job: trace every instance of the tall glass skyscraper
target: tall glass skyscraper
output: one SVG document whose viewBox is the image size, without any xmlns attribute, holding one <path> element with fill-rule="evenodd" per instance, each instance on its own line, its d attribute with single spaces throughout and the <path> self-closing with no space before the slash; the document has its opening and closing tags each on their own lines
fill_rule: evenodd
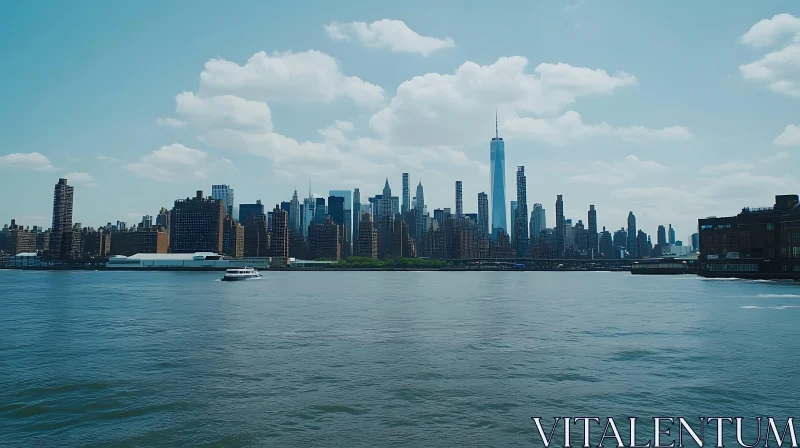
<svg viewBox="0 0 800 448">
<path fill-rule="evenodd" d="M 505 183 L 505 155 L 503 139 L 499 137 L 499 133 L 497 125 L 497 116 L 496 119 L 496 137 L 491 140 L 490 147 L 490 159 L 491 195 L 492 235 L 496 238 L 498 233 L 498 229 L 503 229 L 505 233 L 508 233 L 506 208 Z"/>
<path fill-rule="evenodd" d="M 231 216 L 233 215 L 234 195 L 234 189 L 225 184 L 219 185 L 212 185 L 212 198 L 223 202 L 224 212 Z"/>
</svg>

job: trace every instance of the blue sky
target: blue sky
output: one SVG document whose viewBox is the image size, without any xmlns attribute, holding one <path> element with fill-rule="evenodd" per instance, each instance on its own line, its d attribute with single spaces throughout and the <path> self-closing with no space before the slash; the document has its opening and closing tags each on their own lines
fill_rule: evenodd
<svg viewBox="0 0 800 448">
<path fill-rule="evenodd" d="M 336 189 L 362 188 L 362 197 L 379 193 L 385 177 L 399 194 L 401 173 L 410 172 L 412 185 L 422 180 L 428 207 L 454 207 L 454 181 L 464 180 L 465 212 L 477 210 L 477 192 L 489 190 L 488 160 L 496 107 L 506 145 L 507 199 L 515 199 L 515 166 L 526 165 L 529 209 L 535 201 L 544 204 L 552 227 L 556 194 L 564 194 L 566 217 L 585 220 L 589 204 L 597 205 L 599 225 L 619 229 L 632 209 L 646 232 L 655 233 L 656 225 L 673 223 L 679 239 L 687 239 L 700 216 L 734 214 L 744 205 L 770 205 L 774 194 L 800 192 L 793 166 L 800 141 L 800 58 L 800 3 L 791 0 L 769 2 L 683 1 L 667 2 L 567 0 L 465 3 L 454 1 L 358 2 L 156 2 L 86 2 L 7 2 L 0 6 L 0 87 L 0 187 L 7 191 L 0 203 L 0 223 L 14 218 L 26 225 L 50 225 L 52 186 L 64 174 L 76 188 L 74 221 L 94 226 L 117 220 L 133 222 L 201 189 L 210 193 L 212 183 L 229 183 L 236 191 L 236 203 L 288 200 L 296 186 L 301 196 Z"/>
</svg>

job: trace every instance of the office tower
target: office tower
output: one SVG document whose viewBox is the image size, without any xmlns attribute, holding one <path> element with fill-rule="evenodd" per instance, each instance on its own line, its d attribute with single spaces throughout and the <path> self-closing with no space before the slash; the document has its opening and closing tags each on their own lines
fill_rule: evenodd
<svg viewBox="0 0 800 448">
<path fill-rule="evenodd" d="M 425 234 L 428 230 L 425 226 L 425 209 L 424 190 L 420 180 L 416 189 L 414 217 L 415 215 L 415 228 L 416 234 L 415 236 L 417 244 L 420 250 L 423 243 Z"/>
<path fill-rule="evenodd" d="M 151 215 L 144 215 L 141 222 L 139 227 L 142 228 L 149 228 L 153 227 L 153 219 Z"/>
<path fill-rule="evenodd" d="M 123 232 L 127 230 L 127 226 L 126 222 L 118 221 L 117 220 L 116 226 L 117 230 L 121 232 Z"/>
<path fill-rule="evenodd" d="M 344 225 L 344 198 L 339 196 L 328 196 L 328 213 L 329 217 L 335 224 L 340 225 Z"/>
<path fill-rule="evenodd" d="M 529 255 L 528 242 L 529 237 L 527 197 L 527 192 L 525 170 L 524 166 L 518 166 L 516 177 L 517 197 L 517 210 L 515 220 L 515 247 L 518 257 L 525 257 Z"/>
<path fill-rule="evenodd" d="M 590 204 L 590 208 L 588 212 L 588 222 L 587 249 L 590 256 L 598 250 L 597 216 L 595 206 Z"/>
<path fill-rule="evenodd" d="M 575 227 L 573 226 L 573 222 L 571 218 L 565 220 L 565 252 L 569 252 L 570 250 L 574 250 L 576 245 L 576 240 Z"/>
<path fill-rule="evenodd" d="M 234 190 L 227 185 L 223 184 L 219 185 L 212 185 L 212 198 L 223 202 L 224 212 L 232 216 L 233 212 L 234 198 Z"/>
<path fill-rule="evenodd" d="M 393 258 L 402 257 L 416 257 L 416 251 L 414 242 L 409 233 L 408 225 L 402 219 L 397 219 L 392 222 L 392 239 L 391 254 Z"/>
<path fill-rule="evenodd" d="M 378 203 L 378 218 L 377 222 L 378 236 L 378 253 L 381 258 L 391 255 L 392 249 L 392 226 L 394 215 L 392 208 L 392 201 L 391 190 L 387 177 L 381 197 Z"/>
<path fill-rule="evenodd" d="M 546 229 L 546 215 L 545 210 L 540 202 L 533 205 L 533 210 L 531 216 L 531 233 L 530 238 L 534 240 L 538 239 L 542 231 L 542 230 Z"/>
<path fill-rule="evenodd" d="M 391 212 L 393 216 L 399 214 L 400 211 L 399 206 L 399 197 L 395 196 L 394 196 L 390 198 L 390 206 Z"/>
<path fill-rule="evenodd" d="M 50 252 L 54 258 L 66 258 L 70 248 L 64 247 L 65 233 L 71 232 L 72 228 L 74 191 L 74 187 L 67 184 L 67 179 L 61 178 L 54 187 L 53 206 L 52 223 L 49 247 Z"/>
<path fill-rule="evenodd" d="M 222 254 L 229 257 L 242 258 L 244 253 L 244 230 L 243 226 L 230 216 L 226 216 L 223 223 L 223 245 Z"/>
<path fill-rule="evenodd" d="M 444 222 L 444 210 L 439 208 L 435 209 L 434 210 L 434 219 L 437 223 L 439 227 L 442 227 Z"/>
<path fill-rule="evenodd" d="M 638 248 L 636 242 L 636 238 L 637 232 L 635 215 L 631 211 L 628 216 L 627 225 L 628 223 L 627 234 L 627 243 L 626 247 L 628 251 L 630 258 L 640 258 L 646 254 L 638 254 Z"/>
<path fill-rule="evenodd" d="M 189 198 L 175 201 L 171 216 L 171 224 L 169 240 L 169 245 L 173 253 L 215 252 L 222 253 L 223 233 L 223 222 L 225 214 L 223 201 L 203 197 L 203 193 L 200 189 L 194 198 Z"/>
<path fill-rule="evenodd" d="M 667 244 L 666 230 L 664 226 L 663 225 L 659 225 L 657 229 L 657 245 L 660 247 L 666 246 Z"/>
<path fill-rule="evenodd" d="M 156 218 L 156 226 L 161 228 L 169 232 L 170 224 L 170 218 L 171 214 L 170 210 L 166 209 L 167 208 L 162 207 L 159 212 Z"/>
<path fill-rule="evenodd" d="M 671 224 L 669 224 L 668 235 L 669 246 L 670 245 L 676 245 L 676 237 L 675 232 Z"/>
<path fill-rule="evenodd" d="M 239 217 L 238 221 L 243 224 L 247 222 L 247 218 L 251 215 L 264 215 L 265 213 L 264 205 L 262 204 L 261 200 L 257 200 L 255 204 L 241 204 L 239 208 Z"/>
<path fill-rule="evenodd" d="M 488 235 L 489 229 L 488 197 L 485 192 L 480 192 L 478 195 L 478 234 L 479 238 L 484 238 Z"/>
<path fill-rule="evenodd" d="M 609 233 L 604 226 L 601 235 L 600 233 L 599 242 L 599 246 L 598 248 L 600 257 L 607 258 L 612 257 L 613 251 L 612 237 L 610 231 Z"/>
<path fill-rule="evenodd" d="M 352 224 L 351 241 L 355 244 L 358 233 L 359 224 L 361 219 L 361 212 L 360 191 L 357 187 L 353 190 L 352 201 Z M 352 249 L 355 251 L 355 245 Z"/>
<path fill-rule="evenodd" d="M 651 254 L 652 250 L 647 234 L 641 230 L 638 229 L 636 238 L 637 244 L 637 254 L 639 254 L 639 258 L 646 258 Z"/>
<path fill-rule="evenodd" d="M 462 191 L 463 193 L 462 186 L 462 181 L 457 180 L 455 183 L 455 198 L 456 206 L 455 204 L 456 214 L 456 218 L 459 219 L 463 217 L 463 208 Z"/>
<path fill-rule="evenodd" d="M 244 223 L 244 247 L 243 251 L 244 257 L 267 257 L 269 248 L 270 238 L 267 222 L 267 215 L 263 213 L 249 213 Z"/>
<path fill-rule="evenodd" d="M 505 155 L 503 139 L 499 137 L 496 116 L 496 137 L 491 140 L 490 147 L 490 164 L 491 192 L 492 221 L 491 223 L 493 236 L 497 237 L 498 229 L 503 229 L 507 234 L 508 228 L 506 222 L 505 175 Z"/>
<path fill-rule="evenodd" d="M 314 224 L 324 224 L 326 219 L 327 213 L 325 202 L 325 198 L 316 198 L 315 202 L 314 219 Z"/>
<path fill-rule="evenodd" d="M 280 258 L 287 258 L 288 256 L 289 235 L 288 222 L 288 212 L 280 209 L 279 205 L 276 205 L 272 212 L 272 228 L 270 240 L 270 247 L 269 256 Z"/>
<path fill-rule="evenodd" d="M 341 222 L 335 220 L 336 223 L 344 226 L 347 234 L 342 247 L 342 257 L 345 258 L 350 255 L 350 250 L 351 238 L 350 233 L 353 220 L 353 204 L 352 200 L 353 198 L 350 190 L 329 190 L 329 196 L 334 197 L 339 197 L 343 199 L 343 211 L 342 216 L 343 218 Z M 331 213 L 329 203 L 329 216 Z"/>
<path fill-rule="evenodd" d="M 409 175 L 409 173 L 402 173 L 402 204 L 401 213 L 404 214 L 411 209 L 410 200 Z"/>
<path fill-rule="evenodd" d="M 516 217 L 518 206 L 518 201 L 510 201 L 510 208 L 511 220 L 512 224 L 516 223 Z M 515 225 L 511 225 L 509 231 L 509 235 L 511 239 L 511 243 L 513 247 L 516 247 L 515 240 L 514 241 L 516 230 L 517 230 Z"/>
<path fill-rule="evenodd" d="M 297 193 L 297 191 L 295 188 L 289 207 L 289 227 L 292 233 L 297 233 L 301 231 L 300 208 L 300 204 Z"/>
<path fill-rule="evenodd" d="M 692 248 L 690 249 L 696 253 L 699 249 L 699 233 L 693 233 L 690 238 Z"/>
<path fill-rule="evenodd" d="M 308 229 L 311 224 L 315 222 L 315 201 L 313 197 L 309 197 L 304 199 L 303 206 L 303 233 L 304 237 L 308 237 Z"/>
<path fill-rule="evenodd" d="M 563 204 L 563 195 L 557 195 L 557 200 L 555 205 L 556 211 L 556 230 L 555 253 L 556 257 L 561 258 L 564 256 L 566 248 L 565 244 L 566 240 L 566 231 Z"/>
<path fill-rule="evenodd" d="M 575 250 L 579 252 L 586 252 L 588 248 L 588 235 L 582 220 L 578 220 L 577 224 L 573 228 L 572 232 L 574 236 L 573 242 Z M 591 256 L 591 253 L 588 254 Z"/>
<path fill-rule="evenodd" d="M 625 228 L 622 228 L 614 232 L 613 237 L 614 254 L 613 258 L 623 258 L 622 254 L 627 251 L 630 255 L 631 250 L 628 246 L 628 244 L 635 244 L 635 236 L 633 241 L 629 240 L 629 235 Z"/>
<path fill-rule="evenodd" d="M 364 213 L 360 216 L 360 220 L 358 234 L 356 240 L 356 245 L 355 256 L 364 257 L 376 259 L 378 254 L 377 242 L 378 238 L 377 230 L 374 228 L 370 213 Z"/>
</svg>

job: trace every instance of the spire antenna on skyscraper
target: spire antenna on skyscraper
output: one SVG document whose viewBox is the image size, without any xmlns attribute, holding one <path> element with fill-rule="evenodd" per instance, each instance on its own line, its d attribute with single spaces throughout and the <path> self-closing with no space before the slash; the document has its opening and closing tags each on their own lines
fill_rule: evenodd
<svg viewBox="0 0 800 448">
<path fill-rule="evenodd" d="M 496 138 L 500 139 L 499 138 L 499 134 L 498 121 L 498 117 L 497 108 L 496 110 Z"/>
</svg>

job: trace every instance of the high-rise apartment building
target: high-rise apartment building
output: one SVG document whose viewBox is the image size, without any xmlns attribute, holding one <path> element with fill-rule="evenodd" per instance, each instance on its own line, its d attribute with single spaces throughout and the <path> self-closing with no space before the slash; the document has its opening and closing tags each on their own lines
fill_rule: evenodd
<svg viewBox="0 0 800 448">
<path fill-rule="evenodd" d="M 68 185 L 67 179 L 61 178 L 55 186 L 54 190 L 52 224 L 50 238 L 49 249 L 53 258 L 67 258 L 69 249 L 65 243 L 65 239 L 71 240 L 71 235 L 65 236 L 65 233 L 71 233 L 72 229 L 74 191 L 74 187 Z"/>
<path fill-rule="evenodd" d="M 169 240 L 170 249 L 174 253 L 211 252 L 222 253 L 223 227 L 223 222 L 225 214 L 223 201 L 203 197 L 203 193 L 200 189 L 194 198 L 188 198 L 184 200 L 176 200 L 171 215 L 171 224 Z"/>
<path fill-rule="evenodd" d="M 598 243 L 597 220 L 597 213 L 594 205 L 590 205 L 588 213 L 587 247 L 588 255 L 591 256 L 598 251 Z"/>
<path fill-rule="evenodd" d="M 506 219 L 505 174 L 505 155 L 503 139 L 499 137 L 496 116 L 496 137 L 491 140 L 490 147 L 490 168 L 492 221 L 491 223 L 493 236 L 497 239 L 498 229 L 503 229 L 506 233 L 508 230 Z"/>
<path fill-rule="evenodd" d="M 546 215 L 545 210 L 541 203 L 535 203 L 532 210 L 531 214 L 530 237 L 532 241 L 538 240 L 542 231 L 546 228 Z"/>
<path fill-rule="evenodd" d="M 463 216 L 463 188 L 462 181 L 458 180 L 455 183 L 455 200 L 456 218 L 460 220 Z"/>
<path fill-rule="evenodd" d="M 229 257 L 242 258 L 244 253 L 244 227 L 234 219 L 228 215 L 223 222 L 223 247 L 222 254 Z"/>
<path fill-rule="evenodd" d="M 366 257 L 376 259 L 378 255 L 378 235 L 377 230 L 374 228 L 370 213 L 361 213 L 358 234 L 356 240 L 356 246 L 355 255 L 361 257 Z"/>
<path fill-rule="evenodd" d="M 284 258 L 288 258 L 289 246 L 288 212 L 280 209 L 279 205 L 276 205 L 272 212 L 272 228 L 270 240 L 270 251 L 269 255 L 272 257 Z"/>
<path fill-rule="evenodd" d="M 517 199 L 517 208 L 515 220 L 515 248 L 517 252 L 517 256 L 521 257 L 528 256 L 528 243 L 529 237 L 527 197 L 527 192 L 525 170 L 524 166 L 518 166 L 516 177 Z"/>
<path fill-rule="evenodd" d="M 270 238 L 267 222 L 267 216 L 263 213 L 249 213 L 244 223 L 244 246 L 243 251 L 244 257 L 267 257 L 269 252 Z"/>
<path fill-rule="evenodd" d="M 672 226 L 673 225 L 669 224 L 668 235 L 668 240 L 670 245 L 675 245 L 676 243 L 676 236 L 675 231 Z"/>
<path fill-rule="evenodd" d="M 166 209 L 167 208 L 162 207 L 156 217 L 156 226 L 161 228 L 169 232 L 170 224 L 170 218 L 171 214 L 170 210 Z"/>
<path fill-rule="evenodd" d="M 627 221 L 628 226 L 627 229 L 627 249 L 630 257 L 635 259 L 640 258 L 646 254 L 638 254 L 638 246 L 636 238 L 637 233 L 636 220 L 635 216 L 630 210 Z"/>
<path fill-rule="evenodd" d="M 361 207 L 360 190 L 356 187 L 353 191 L 352 200 L 352 225 L 351 240 L 353 243 L 353 250 L 355 253 L 355 245 L 358 234 L 358 230 L 361 217 Z"/>
<path fill-rule="evenodd" d="M 324 224 L 313 224 L 309 230 L 309 239 L 308 243 L 309 251 L 309 257 L 314 259 L 323 258 L 331 260 L 340 260 L 342 257 L 342 247 L 344 243 L 345 229 L 343 225 L 336 223 L 333 219 L 329 217 Z"/>
<path fill-rule="evenodd" d="M 488 197 L 485 192 L 480 192 L 478 195 L 478 237 L 483 238 L 487 237 L 489 233 L 489 212 Z"/>
<path fill-rule="evenodd" d="M 667 245 L 667 241 L 666 230 L 664 226 L 663 225 L 659 225 L 657 229 L 657 244 L 660 248 Z"/>
<path fill-rule="evenodd" d="M 410 196 L 409 173 L 402 173 L 402 198 L 401 213 L 404 214 L 411 209 Z"/>
<path fill-rule="evenodd" d="M 556 239 L 555 243 L 556 257 L 561 258 L 565 255 L 566 245 L 566 225 L 564 213 L 563 195 L 557 195 L 557 200 L 555 205 L 556 211 Z"/>
<path fill-rule="evenodd" d="M 415 227 L 416 235 L 414 235 L 418 249 L 421 250 L 427 229 L 425 225 L 425 209 L 424 190 L 420 180 L 416 189 L 415 204 L 414 216 L 415 218 Z"/>
<path fill-rule="evenodd" d="M 510 201 L 510 210 L 511 220 L 512 226 L 510 226 L 509 236 L 511 240 L 512 247 L 516 248 L 515 239 L 516 230 L 517 230 L 515 225 L 516 221 L 516 217 L 518 210 L 518 202 L 515 200 Z"/>
<path fill-rule="evenodd" d="M 233 215 L 234 195 L 234 189 L 224 184 L 219 185 L 212 185 L 212 198 L 223 202 L 223 207 L 224 211 L 227 215 L 231 216 Z"/>
</svg>

